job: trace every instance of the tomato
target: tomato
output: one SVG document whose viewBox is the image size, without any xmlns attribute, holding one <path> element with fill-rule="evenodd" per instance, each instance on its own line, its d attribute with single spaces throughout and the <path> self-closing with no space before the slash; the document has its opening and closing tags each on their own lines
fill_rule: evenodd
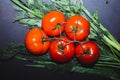
<svg viewBox="0 0 120 80">
<path fill-rule="evenodd" d="M 43 17 L 42 22 L 42 27 L 45 33 L 49 36 L 56 36 L 60 35 L 60 32 L 61 34 L 64 30 L 66 19 L 63 13 L 59 11 L 55 10 L 53 11 L 52 11 L 48 13 Z"/>
<path fill-rule="evenodd" d="M 57 39 L 53 40 L 50 46 L 50 55 L 53 60 L 57 62 L 61 62 L 61 63 L 69 61 L 74 55 L 75 48 L 74 47 L 74 43 L 70 43 L 69 40 L 70 39 L 64 36 L 61 36 L 60 39 Z"/>
<path fill-rule="evenodd" d="M 76 47 L 76 51 L 75 49 L 77 59 L 82 63 L 87 65 L 94 64 L 97 60 L 100 54 L 99 52 L 99 48 L 95 42 L 89 41 L 82 44 L 78 44 Z"/>
<path fill-rule="evenodd" d="M 78 40 L 76 41 L 83 40 L 86 38 L 87 38 L 87 37 L 90 32 L 90 26 L 89 21 L 82 16 L 78 15 L 73 15 L 75 16 L 71 16 L 68 20 L 66 24 L 65 31 L 68 37 L 69 37 L 73 40 Z"/>
<path fill-rule="evenodd" d="M 48 49 L 50 44 L 50 42 L 48 38 L 44 32 L 42 32 L 44 31 L 38 28 L 34 28 L 30 30 L 29 30 L 27 34 L 26 35 L 25 39 L 25 43 L 27 50 L 31 53 L 36 55 L 45 54 L 45 53 Z"/>
</svg>

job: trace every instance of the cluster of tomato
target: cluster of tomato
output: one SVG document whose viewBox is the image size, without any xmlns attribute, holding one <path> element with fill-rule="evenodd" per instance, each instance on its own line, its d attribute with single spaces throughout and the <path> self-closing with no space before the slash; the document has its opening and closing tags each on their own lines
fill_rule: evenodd
<svg viewBox="0 0 120 80">
<path fill-rule="evenodd" d="M 45 54 L 49 49 L 50 53 L 50 56 L 54 61 L 63 63 L 68 61 L 72 59 L 75 55 L 76 56 L 78 60 L 82 63 L 87 64 L 93 64 L 98 59 L 99 55 L 99 49 L 96 43 L 92 41 L 87 41 L 86 39 L 88 36 L 90 32 L 90 25 L 88 20 L 82 16 L 80 15 L 74 15 L 69 18 L 66 21 L 66 18 L 62 12 L 56 10 L 48 12 L 44 17 L 43 17 L 41 26 L 43 27 L 41 29 L 37 28 L 33 28 L 29 30 L 25 38 L 25 43 L 27 50 L 31 53 L 35 55 L 41 55 Z"/>
</svg>

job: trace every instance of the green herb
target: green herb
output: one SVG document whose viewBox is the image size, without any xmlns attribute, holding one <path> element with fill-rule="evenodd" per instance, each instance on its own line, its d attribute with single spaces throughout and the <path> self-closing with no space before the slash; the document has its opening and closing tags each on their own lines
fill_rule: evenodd
<svg viewBox="0 0 120 80">
<path fill-rule="evenodd" d="M 74 58 L 70 61 L 64 64 L 54 63 L 56 62 L 52 61 L 48 53 L 42 56 L 36 56 L 29 54 L 27 50 L 26 49 L 24 44 L 15 43 L 11 43 L 6 50 L 0 50 L 1 53 L 4 53 L 0 56 L 0 60 L 1 62 L 9 60 L 15 57 L 16 58 L 23 61 L 27 61 L 28 63 L 25 64 L 25 67 L 35 67 L 39 68 L 43 69 L 41 68 L 46 68 L 52 71 L 63 72 L 75 72 L 84 73 L 95 74 L 105 76 L 115 80 L 119 80 L 119 69 L 120 64 L 116 63 L 115 64 L 113 60 L 111 63 L 111 58 L 104 56 L 106 57 L 102 56 L 101 56 L 99 61 L 98 62 L 95 66 L 90 68 L 82 67 L 78 62 L 76 59 L 77 58 Z"/>
<path fill-rule="evenodd" d="M 53 62 L 49 56 L 49 54 L 47 54 L 43 56 L 39 56 L 37 57 L 29 54 L 25 48 L 26 47 L 22 44 L 13 44 L 5 50 L 1 50 L 3 54 L 1 55 L 0 56 L 0 60 L 8 59 L 12 57 L 16 57 L 18 59 L 25 61 L 31 62 L 31 64 L 27 64 L 24 66 L 34 67 L 47 68 L 56 71 L 68 71 L 84 73 L 88 73 L 102 75 L 108 77 L 109 77 L 115 80 L 119 80 L 120 76 L 119 78 L 120 72 L 119 74 L 120 64 L 120 44 L 110 33 L 100 22 L 100 20 L 98 16 L 98 11 L 95 11 L 94 14 L 89 13 L 89 12 L 83 5 L 83 1 L 81 0 L 51 0 L 50 2 L 46 2 L 39 0 L 25 0 L 25 2 L 23 2 L 20 0 L 10 0 L 15 4 L 14 6 L 15 10 L 19 13 L 15 19 L 15 21 L 17 21 L 27 26 L 27 28 L 39 27 L 40 29 L 41 25 L 41 20 L 46 13 L 52 10 L 58 10 L 62 11 L 67 18 L 68 18 L 72 15 L 78 14 L 83 16 L 87 18 L 90 22 L 91 27 L 91 31 L 89 37 L 89 39 L 91 39 L 95 41 L 99 46 L 101 54 L 99 59 L 95 66 L 91 68 L 82 67 L 78 62 L 76 59 L 74 59 L 69 62 L 64 64 L 60 64 Z"/>
</svg>

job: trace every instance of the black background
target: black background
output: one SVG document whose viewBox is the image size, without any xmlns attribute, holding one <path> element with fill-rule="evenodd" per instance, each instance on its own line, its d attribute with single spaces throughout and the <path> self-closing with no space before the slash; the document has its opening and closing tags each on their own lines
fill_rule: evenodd
<svg viewBox="0 0 120 80">
<path fill-rule="evenodd" d="M 13 80 L 17 79 L 15 80 L 41 80 L 39 79 L 45 80 L 49 80 L 47 79 L 54 80 L 62 80 L 60 79 L 67 80 L 111 80 L 102 76 L 86 74 L 70 73 L 66 72 L 67 73 L 58 73 L 52 72 L 48 70 L 42 69 L 42 70 L 38 68 L 32 68 L 24 67 L 25 62 L 14 59 L 12 59 L 12 60 L 0 63 L 0 80 L 6 80 L 8 79 Z M 12 23 L 14 22 L 14 18 L 16 14 L 16 12 L 15 12 L 11 2 L 10 0 L 0 0 L 0 48 L 6 48 L 8 44 L 9 43 L 11 42 L 24 43 L 24 39 L 26 32 L 27 34 L 28 29 L 27 29 L 22 25 L 18 23 Z M 119 6 L 120 0 L 108 0 L 108 3 L 107 5 L 106 2 L 107 0 L 82 0 L 84 1 L 84 5 L 91 13 L 96 9 L 98 9 L 99 15 L 101 22 L 111 33 L 116 39 L 120 40 L 120 4 Z"/>
</svg>

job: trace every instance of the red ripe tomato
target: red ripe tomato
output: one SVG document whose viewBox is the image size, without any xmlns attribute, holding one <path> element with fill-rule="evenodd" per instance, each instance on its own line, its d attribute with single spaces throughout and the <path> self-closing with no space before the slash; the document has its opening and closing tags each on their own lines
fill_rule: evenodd
<svg viewBox="0 0 120 80">
<path fill-rule="evenodd" d="M 64 36 L 61 36 L 60 39 L 57 39 L 53 40 L 53 41 L 50 46 L 50 54 L 51 58 L 57 62 L 66 62 L 70 60 L 74 55 L 75 48 L 74 47 L 74 43 L 70 43 L 69 40 L 70 39 Z"/>
<path fill-rule="evenodd" d="M 78 44 L 76 47 L 76 51 L 74 52 L 76 52 L 76 56 L 80 62 L 87 65 L 94 64 L 97 60 L 99 56 L 99 48 L 96 43 L 92 42 L 93 41 L 90 41 L 86 42 L 82 44 Z"/>
<path fill-rule="evenodd" d="M 53 11 L 52 11 L 48 13 L 43 17 L 42 22 L 42 27 L 45 33 L 49 36 L 55 36 L 60 35 L 60 32 L 61 34 L 64 30 L 66 19 L 63 13 L 59 11 L 55 10 Z"/>
<path fill-rule="evenodd" d="M 87 19 L 86 20 L 83 16 L 75 15 L 73 16 L 71 16 L 68 20 L 66 24 L 65 31 L 68 37 L 69 37 L 73 40 L 78 40 L 76 41 L 83 40 L 87 37 L 90 32 L 90 25 Z"/>
<path fill-rule="evenodd" d="M 44 32 L 42 32 L 44 31 L 38 28 L 34 28 L 30 30 L 29 31 L 26 36 L 25 39 L 25 43 L 27 50 L 31 53 L 35 55 L 46 54 L 44 53 L 48 50 L 50 42 L 48 38 Z"/>
</svg>

